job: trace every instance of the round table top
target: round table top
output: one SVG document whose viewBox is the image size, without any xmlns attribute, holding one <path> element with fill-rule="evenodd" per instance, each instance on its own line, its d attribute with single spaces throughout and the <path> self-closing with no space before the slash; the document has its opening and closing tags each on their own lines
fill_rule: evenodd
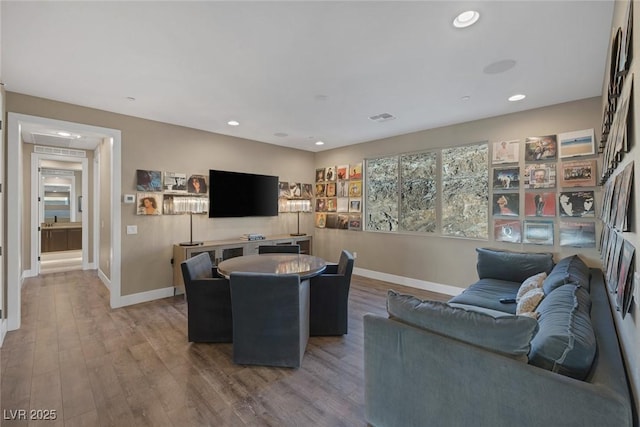
<svg viewBox="0 0 640 427">
<path fill-rule="evenodd" d="M 268 254 L 250 255 L 231 258 L 223 261 L 218 266 L 218 272 L 222 275 L 228 278 L 232 272 L 245 272 L 286 274 L 300 274 L 301 279 L 306 279 L 322 273 L 326 267 L 326 262 L 321 258 L 315 256 L 302 254 L 285 254 Z"/>
</svg>

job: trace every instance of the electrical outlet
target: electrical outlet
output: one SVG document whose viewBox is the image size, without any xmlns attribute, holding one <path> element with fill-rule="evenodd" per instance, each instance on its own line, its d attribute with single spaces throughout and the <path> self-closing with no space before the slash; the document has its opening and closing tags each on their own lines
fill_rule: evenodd
<svg viewBox="0 0 640 427">
<path fill-rule="evenodd" d="M 137 225 L 127 225 L 127 226 L 126 230 L 127 234 L 137 234 L 138 230 L 137 229 Z"/>
</svg>

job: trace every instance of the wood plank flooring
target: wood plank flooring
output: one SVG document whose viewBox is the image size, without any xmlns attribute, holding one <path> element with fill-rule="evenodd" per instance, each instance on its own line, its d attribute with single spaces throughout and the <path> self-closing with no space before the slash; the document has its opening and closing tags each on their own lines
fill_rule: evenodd
<svg viewBox="0 0 640 427">
<path fill-rule="evenodd" d="M 425 298 L 447 301 L 448 296 L 355 276 L 352 280 L 349 311 L 349 333 L 342 337 L 311 337 L 300 369 L 240 366 L 232 364 L 232 344 L 195 344 L 186 342 L 186 302 L 179 296 L 113 310 L 109 308 L 109 293 L 93 271 L 72 271 L 44 275 L 26 280 L 23 289 L 22 328 L 8 333 L 0 353 L 2 426 L 300 426 L 367 426 L 364 416 L 363 335 L 362 315 L 369 312 L 385 314 L 386 291 L 391 288 Z M 55 411 L 55 421 L 30 420 L 30 410 Z M 12 419 L 21 409 L 26 410 L 26 420 Z"/>
</svg>

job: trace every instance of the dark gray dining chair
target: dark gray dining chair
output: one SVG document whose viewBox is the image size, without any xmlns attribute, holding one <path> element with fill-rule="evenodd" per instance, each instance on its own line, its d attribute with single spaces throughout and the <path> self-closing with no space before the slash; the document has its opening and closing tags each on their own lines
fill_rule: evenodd
<svg viewBox="0 0 640 427">
<path fill-rule="evenodd" d="M 225 278 L 214 276 L 213 268 L 209 254 L 205 252 L 197 255 L 182 262 L 181 267 L 185 288 L 187 304 L 188 330 L 188 342 L 231 342 L 233 337 L 232 328 L 232 316 L 231 297 L 229 280 Z"/>
<path fill-rule="evenodd" d="M 309 335 L 309 280 L 301 281 L 298 274 L 275 274 L 240 272 L 234 272 L 230 274 L 231 296 L 233 315 L 233 360 L 235 364 L 276 366 L 297 368 L 301 366 Z"/>
<path fill-rule="evenodd" d="M 354 257 L 350 252 L 342 250 L 338 264 L 328 264 L 323 273 L 310 279 L 310 336 L 343 335 L 348 333 L 348 301 L 350 284 L 354 263 Z"/>
<path fill-rule="evenodd" d="M 275 253 L 285 253 L 300 254 L 300 245 L 295 244 L 293 245 L 262 245 L 258 247 L 258 254 Z"/>
</svg>

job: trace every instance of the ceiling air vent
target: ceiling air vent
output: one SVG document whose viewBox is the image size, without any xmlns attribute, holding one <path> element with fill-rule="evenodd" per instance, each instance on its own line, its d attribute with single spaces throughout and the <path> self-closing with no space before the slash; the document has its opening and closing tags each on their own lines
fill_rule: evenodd
<svg viewBox="0 0 640 427">
<path fill-rule="evenodd" d="M 372 116 L 368 118 L 373 121 L 379 122 L 383 122 L 396 119 L 396 117 L 391 114 L 387 113 L 383 113 Z"/>
<path fill-rule="evenodd" d="M 82 158 L 86 157 L 86 152 L 83 150 L 78 150 L 65 148 L 61 148 L 48 146 L 34 146 L 34 152 L 38 153 L 54 155 L 74 157 L 82 157 Z"/>
</svg>

